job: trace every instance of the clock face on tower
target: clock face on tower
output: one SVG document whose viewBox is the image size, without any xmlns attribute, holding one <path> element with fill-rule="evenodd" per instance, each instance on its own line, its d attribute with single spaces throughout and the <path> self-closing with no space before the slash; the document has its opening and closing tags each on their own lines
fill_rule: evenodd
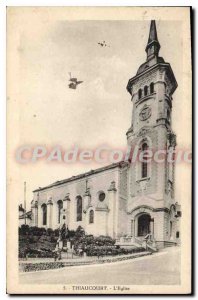
<svg viewBox="0 0 198 300">
<path fill-rule="evenodd" d="M 142 109 L 139 114 L 139 117 L 141 121 L 148 120 L 146 119 L 150 118 L 151 114 L 151 108 L 150 107 L 145 105 Z"/>
</svg>

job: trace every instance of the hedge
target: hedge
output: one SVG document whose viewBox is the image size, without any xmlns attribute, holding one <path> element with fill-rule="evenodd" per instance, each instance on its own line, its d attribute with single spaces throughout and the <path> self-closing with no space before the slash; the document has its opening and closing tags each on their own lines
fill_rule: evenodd
<svg viewBox="0 0 198 300">
<path fill-rule="evenodd" d="M 19 229 L 19 258 L 32 257 L 43 257 L 50 258 L 54 257 L 54 252 L 59 234 L 59 230 L 57 228 L 56 230 L 34 227 L 30 227 L 27 225 L 22 225 Z M 80 249 L 86 252 L 87 256 L 110 256 L 125 254 L 129 254 L 143 251 L 145 250 L 141 248 L 137 249 L 125 249 L 115 245 L 115 240 L 108 236 L 103 236 L 95 237 L 92 235 L 86 235 L 84 230 L 80 225 L 76 231 L 72 231 L 68 230 L 67 236 L 68 236 L 71 242 L 74 247 L 74 251 L 78 254 Z"/>
</svg>

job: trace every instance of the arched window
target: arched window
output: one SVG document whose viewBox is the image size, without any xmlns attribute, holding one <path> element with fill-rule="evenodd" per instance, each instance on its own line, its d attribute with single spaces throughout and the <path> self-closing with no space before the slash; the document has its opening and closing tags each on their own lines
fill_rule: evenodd
<svg viewBox="0 0 198 300">
<path fill-rule="evenodd" d="M 82 204 L 82 197 L 81 196 L 77 196 L 77 221 L 82 221 L 82 209 L 83 211 Z"/>
<path fill-rule="evenodd" d="M 94 223 L 94 211 L 92 210 L 90 210 L 89 215 L 89 221 L 90 225 L 92 223 Z"/>
<path fill-rule="evenodd" d="M 144 89 L 144 96 L 147 96 L 148 94 L 148 86 L 145 86 Z"/>
<path fill-rule="evenodd" d="M 47 206 L 48 205 L 44 204 L 41 206 L 42 210 L 42 222 L 43 220 L 42 224 L 44 225 L 47 225 Z"/>
<path fill-rule="evenodd" d="M 64 201 L 60 200 L 57 202 L 58 208 L 58 223 L 62 222 L 61 221 L 61 214 L 63 206 L 63 202 Z"/>
<path fill-rule="evenodd" d="M 154 93 L 154 84 L 153 81 L 150 85 L 150 94 Z"/>
<path fill-rule="evenodd" d="M 142 178 L 146 178 L 148 175 L 148 165 L 146 153 L 143 153 L 143 157 L 142 168 L 141 172 Z M 142 148 L 142 152 L 146 152 L 144 151 L 148 150 L 148 147 L 147 143 L 143 143 Z"/>
<path fill-rule="evenodd" d="M 142 91 L 143 90 L 139 89 L 138 94 L 138 99 L 141 99 L 142 95 Z"/>
</svg>

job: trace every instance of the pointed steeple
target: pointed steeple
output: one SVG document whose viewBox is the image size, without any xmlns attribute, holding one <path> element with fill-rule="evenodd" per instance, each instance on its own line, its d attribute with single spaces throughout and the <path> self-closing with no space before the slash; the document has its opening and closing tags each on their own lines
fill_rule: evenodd
<svg viewBox="0 0 198 300">
<path fill-rule="evenodd" d="M 157 32 L 155 20 L 151 20 L 149 36 L 148 41 L 146 48 L 147 56 L 147 60 L 149 60 L 154 57 L 158 57 L 159 52 L 160 48 L 160 46 L 157 35 Z"/>
<path fill-rule="evenodd" d="M 153 41 L 157 41 L 158 43 L 157 33 L 155 20 L 151 20 L 150 29 L 148 43 L 149 44 Z"/>
</svg>

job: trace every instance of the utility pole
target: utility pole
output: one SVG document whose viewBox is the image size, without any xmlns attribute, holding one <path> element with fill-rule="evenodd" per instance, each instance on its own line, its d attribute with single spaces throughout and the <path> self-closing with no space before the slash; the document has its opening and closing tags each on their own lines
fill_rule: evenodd
<svg viewBox="0 0 198 300">
<path fill-rule="evenodd" d="M 24 182 L 24 210 L 25 222 L 25 226 L 26 224 L 26 182 Z"/>
</svg>

